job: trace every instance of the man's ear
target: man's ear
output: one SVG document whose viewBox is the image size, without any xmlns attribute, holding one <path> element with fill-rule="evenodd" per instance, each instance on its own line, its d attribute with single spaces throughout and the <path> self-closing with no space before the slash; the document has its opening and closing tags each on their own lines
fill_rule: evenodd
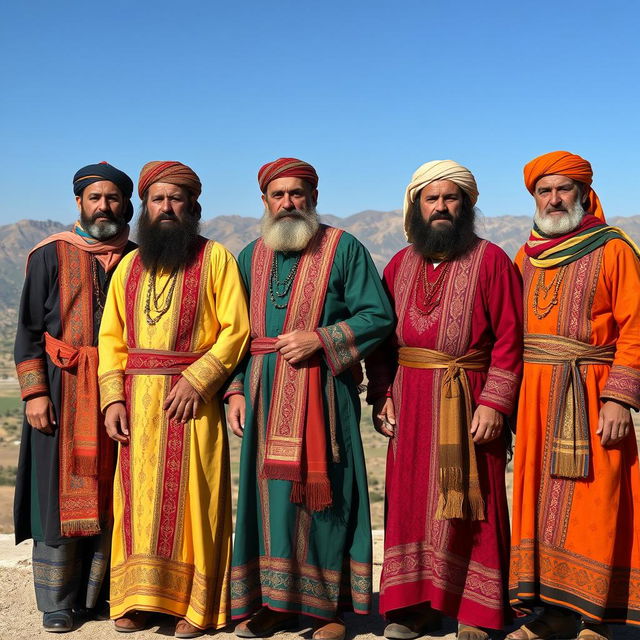
<svg viewBox="0 0 640 640">
<path fill-rule="evenodd" d="M 80 212 L 82 209 L 82 194 L 80 195 L 75 196 L 76 202 L 77 207 Z"/>
</svg>

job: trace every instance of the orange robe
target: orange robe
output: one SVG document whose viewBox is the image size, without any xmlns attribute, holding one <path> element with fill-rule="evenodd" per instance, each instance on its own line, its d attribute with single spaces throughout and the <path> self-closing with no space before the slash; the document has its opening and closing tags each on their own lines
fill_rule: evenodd
<svg viewBox="0 0 640 640">
<path fill-rule="evenodd" d="M 590 459 L 587 479 L 551 478 L 550 469 L 553 418 L 561 400 L 558 390 L 558 365 L 525 363 L 519 405 L 514 463 L 513 525 L 510 576 L 510 600 L 513 607 L 529 608 L 540 601 L 565 607 L 591 621 L 640 625 L 640 480 L 636 436 L 632 433 L 617 446 L 604 449 L 596 432 L 603 400 L 614 399 L 640 409 L 640 263 L 627 243 L 615 238 L 567 267 L 557 294 L 557 303 L 542 320 L 533 312 L 533 297 L 541 270 L 532 266 L 522 249 L 515 260 L 524 277 L 524 334 L 545 334 L 569 337 L 595 346 L 616 344 L 614 363 L 580 366 L 584 382 L 589 425 Z M 544 289 L 539 294 L 540 307 L 548 305 L 554 294 L 553 285 L 545 298 Z M 559 268 L 544 269 L 545 287 L 550 285 Z"/>
</svg>

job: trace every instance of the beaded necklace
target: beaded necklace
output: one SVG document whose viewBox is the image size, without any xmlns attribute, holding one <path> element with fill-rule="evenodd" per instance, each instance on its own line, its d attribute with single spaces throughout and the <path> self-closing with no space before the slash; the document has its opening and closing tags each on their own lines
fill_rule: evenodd
<svg viewBox="0 0 640 640">
<path fill-rule="evenodd" d="M 91 262 L 91 269 L 94 298 L 98 307 L 101 312 L 104 310 L 104 305 L 106 297 L 105 293 L 100 285 L 97 267 L 97 261 L 94 256 L 90 256 Z"/>
<path fill-rule="evenodd" d="M 541 320 L 549 314 L 554 306 L 558 304 L 558 295 L 560 286 L 565 276 L 568 265 L 563 265 L 556 273 L 549 285 L 545 285 L 545 269 L 539 269 L 539 274 L 533 296 L 533 310 L 536 317 Z M 551 300 L 544 306 L 540 306 L 540 293 L 545 300 L 553 287 L 553 294 Z"/>
<path fill-rule="evenodd" d="M 159 293 L 156 292 L 156 283 L 157 265 L 155 265 L 152 270 L 150 275 L 144 310 L 147 324 L 154 325 L 166 314 L 170 307 L 177 280 L 178 271 L 178 267 L 175 267 Z M 159 306 L 162 297 L 169 286 L 164 305 Z M 153 300 L 153 309 L 155 313 L 155 317 L 152 316 L 151 304 Z"/>
<path fill-rule="evenodd" d="M 288 295 L 291 289 L 300 262 L 301 254 L 299 254 L 294 264 L 285 279 L 281 281 L 277 261 L 277 253 L 274 251 L 269 282 L 269 289 L 270 299 L 275 308 L 280 309 L 284 309 L 288 307 L 288 302 L 282 303 L 278 302 L 278 299 L 282 299 Z"/>
<path fill-rule="evenodd" d="M 424 265 L 421 276 L 421 283 L 423 287 L 416 287 L 416 293 L 415 300 L 417 310 L 423 315 L 430 315 L 440 303 L 444 289 L 444 283 L 452 262 L 447 261 L 440 267 L 436 280 L 432 283 L 428 281 L 427 273 L 428 265 L 427 261 L 424 261 Z M 423 298 L 420 297 L 420 288 L 422 289 Z"/>
</svg>

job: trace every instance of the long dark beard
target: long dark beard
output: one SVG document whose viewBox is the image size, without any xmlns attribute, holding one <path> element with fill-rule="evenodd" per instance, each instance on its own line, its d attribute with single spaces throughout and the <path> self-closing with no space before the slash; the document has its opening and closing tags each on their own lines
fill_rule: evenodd
<svg viewBox="0 0 640 640">
<path fill-rule="evenodd" d="M 436 228 L 432 222 L 425 221 L 422 215 L 418 198 L 416 198 L 411 214 L 409 230 L 412 243 L 417 252 L 427 259 L 450 260 L 462 256 L 474 245 L 477 239 L 475 231 L 475 210 L 465 198 L 460 216 L 452 220 L 452 224 L 444 228 Z"/>
<path fill-rule="evenodd" d="M 184 216 L 183 220 L 171 225 L 164 225 L 158 221 L 151 222 L 145 205 L 143 203 L 137 225 L 137 242 L 139 246 L 139 253 L 145 268 L 150 269 L 156 266 L 170 271 L 174 269 L 188 266 L 195 258 L 195 246 L 198 238 L 200 227 L 199 221 L 194 215 L 188 214 Z"/>
</svg>

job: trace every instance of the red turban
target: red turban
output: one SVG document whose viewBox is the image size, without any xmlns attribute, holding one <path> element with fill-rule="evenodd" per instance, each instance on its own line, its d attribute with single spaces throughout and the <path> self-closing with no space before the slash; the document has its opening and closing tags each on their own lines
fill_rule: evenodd
<svg viewBox="0 0 640 640">
<path fill-rule="evenodd" d="M 173 161 L 153 161 L 144 165 L 140 173 L 138 188 L 139 197 L 142 199 L 145 193 L 151 185 L 157 182 L 162 182 L 177 185 L 183 187 L 192 195 L 198 198 L 201 193 L 202 187 L 201 183 L 196 173 L 189 167 L 179 162 Z"/>
<path fill-rule="evenodd" d="M 275 179 L 285 177 L 294 177 L 302 179 L 310 183 L 313 189 L 317 188 L 318 182 L 318 176 L 315 170 L 310 164 L 295 158 L 280 158 L 272 162 L 266 164 L 261 167 L 258 173 L 258 180 L 261 191 L 265 193 L 268 184 Z"/>
<path fill-rule="evenodd" d="M 563 175 L 585 185 L 588 197 L 586 211 L 604 221 L 604 214 L 598 196 L 591 187 L 593 175 L 591 164 L 584 158 L 566 151 L 556 151 L 539 156 L 528 163 L 524 168 L 524 179 L 526 187 L 530 193 L 534 194 L 535 185 L 540 178 L 549 175 Z"/>
</svg>

